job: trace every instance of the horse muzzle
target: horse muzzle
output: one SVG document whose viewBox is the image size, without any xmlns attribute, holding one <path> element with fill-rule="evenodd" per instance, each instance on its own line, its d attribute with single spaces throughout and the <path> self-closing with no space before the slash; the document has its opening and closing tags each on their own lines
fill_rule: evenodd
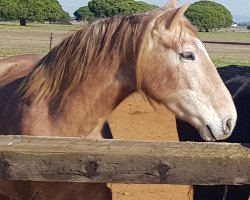
<svg viewBox="0 0 250 200">
<path fill-rule="evenodd" d="M 203 128 L 200 129 L 199 132 L 202 138 L 206 141 L 211 142 L 224 140 L 228 138 L 232 135 L 234 127 L 235 127 L 236 123 L 236 118 L 230 117 L 228 117 L 223 120 L 222 121 L 221 126 L 218 126 L 222 128 L 217 128 L 213 125 L 207 125 Z"/>
</svg>

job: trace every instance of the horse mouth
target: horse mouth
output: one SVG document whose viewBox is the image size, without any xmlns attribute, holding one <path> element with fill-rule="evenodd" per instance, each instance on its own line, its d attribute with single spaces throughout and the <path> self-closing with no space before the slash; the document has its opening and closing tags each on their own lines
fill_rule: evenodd
<svg viewBox="0 0 250 200">
<path fill-rule="evenodd" d="M 200 135 L 202 138 L 204 140 L 208 142 L 213 142 L 217 141 L 216 137 L 215 137 L 211 128 L 209 125 L 206 125 L 205 128 L 204 128 L 200 131 Z"/>
<path fill-rule="evenodd" d="M 207 130 L 209 131 L 210 137 L 212 141 L 216 141 L 217 140 L 212 131 L 212 130 L 209 125 L 206 125 Z"/>
</svg>

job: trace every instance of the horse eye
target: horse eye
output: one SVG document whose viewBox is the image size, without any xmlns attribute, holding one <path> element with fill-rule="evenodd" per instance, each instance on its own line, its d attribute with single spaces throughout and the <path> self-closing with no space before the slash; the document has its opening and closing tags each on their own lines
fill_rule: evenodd
<svg viewBox="0 0 250 200">
<path fill-rule="evenodd" d="M 194 53 L 190 52 L 184 52 L 179 54 L 181 58 L 185 59 L 186 60 L 195 60 L 195 56 Z"/>
</svg>

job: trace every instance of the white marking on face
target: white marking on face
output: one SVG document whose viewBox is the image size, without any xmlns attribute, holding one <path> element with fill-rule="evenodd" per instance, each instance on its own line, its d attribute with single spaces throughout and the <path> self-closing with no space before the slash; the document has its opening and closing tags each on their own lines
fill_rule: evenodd
<svg viewBox="0 0 250 200">
<path fill-rule="evenodd" d="M 197 38 L 195 38 L 195 41 L 199 50 L 200 50 L 206 55 L 209 60 L 210 58 L 210 57 L 203 43 Z"/>
</svg>

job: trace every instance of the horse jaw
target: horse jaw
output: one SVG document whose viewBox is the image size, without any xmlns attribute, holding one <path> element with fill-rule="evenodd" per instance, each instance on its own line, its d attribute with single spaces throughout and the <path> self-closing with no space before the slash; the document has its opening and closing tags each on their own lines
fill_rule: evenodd
<svg viewBox="0 0 250 200">
<path fill-rule="evenodd" d="M 200 95 L 195 92 L 197 91 L 185 90 L 181 90 L 178 94 L 171 97 L 171 102 L 175 102 L 167 105 L 167 107 L 175 113 L 176 117 L 189 123 L 197 129 L 202 139 L 206 141 L 213 142 L 219 140 L 223 140 L 227 139 L 231 135 L 234 128 L 236 124 L 237 114 L 234 106 L 230 106 L 230 96 L 228 97 L 229 101 L 227 104 L 228 106 L 228 110 L 222 109 L 222 110 L 217 106 L 209 103 L 212 100 L 204 95 Z M 227 102 L 227 100 L 224 101 Z"/>
</svg>

